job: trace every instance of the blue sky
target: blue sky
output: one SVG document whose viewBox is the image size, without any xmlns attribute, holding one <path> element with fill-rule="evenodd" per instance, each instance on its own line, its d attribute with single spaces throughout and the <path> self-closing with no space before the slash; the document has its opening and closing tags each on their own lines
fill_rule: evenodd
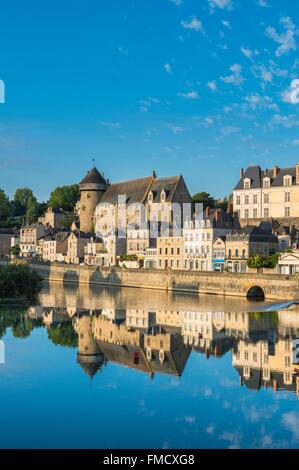
<svg viewBox="0 0 299 470">
<path fill-rule="evenodd" d="M 30 186 L 40 199 L 46 199 L 55 186 L 79 181 L 91 165 L 91 159 L 95 157 L 97 168 L 113 181 L 148 175 L 154 168 L 160 176 L 183 173 L 191 193 L 206 190 L 218 197 L 228 194 L 238 178 L 240 166 L 257 163 L 269 168 L 275 163 L 282 166 L 292 165 L 299 161 L 299 104 L 290 102 L 290 83 L 299 76 L 298 46 L 299 42 L 299 10 L 296 2 L 289 0 L 106 0 L 22 1 L 5 2 L 1 8 L 1 60 L 0 77 L 6 85 L 6 102 L 0 106 L 0 186 L 11 196 L 17 187 Z"/>
</svg>

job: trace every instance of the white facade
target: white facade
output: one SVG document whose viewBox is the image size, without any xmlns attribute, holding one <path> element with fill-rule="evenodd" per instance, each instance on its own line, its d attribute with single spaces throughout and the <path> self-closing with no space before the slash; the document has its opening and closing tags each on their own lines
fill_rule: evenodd
<svg viewBox="0 0 299 470">
<path fill-rule="evenodd" d="M 213 245 L 214 239 L 220 236 L 225 235 L 233 229 L 221 228 L 213 227 L 213 220 L 207 219 L 197 221 L 190 221 L 186 222 L 183 232 L 184 238 L 185 269 L 205 271 L 213 271 Z"/>
<path fill-rule="evenodd" d="M 280 259 L 278 263 L 278 271 L 280 274 L 291 275 L 297 273 L 299 273 L 299 251 L 296 252 L 283 254 Z"/>
</svg>

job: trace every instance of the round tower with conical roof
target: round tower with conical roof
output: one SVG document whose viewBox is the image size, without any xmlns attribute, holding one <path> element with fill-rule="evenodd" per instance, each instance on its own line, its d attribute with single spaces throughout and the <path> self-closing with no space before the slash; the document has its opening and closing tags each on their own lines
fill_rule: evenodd
<svg viewBox="0 0 299 470">
<path fill-rule="evenodd" d="M 92 324 L 92 317 L 87 313 L 85 314 L 80 314 L 77 320 L 78 346 L 77 361 L 81 366 L 85 373 L 91 378 L 99 371 L 105 362 L 105 358 L 98 345 L 93 333 Z"/>
<path fill-rule="evenodd" d="M 107 182 L 101 173 L 94 167 L 90 170 L 89 170 L 84 178 L 80 183 L 80 230 L 83 232 L 90 232 L 94 231 L 94 215 L 96 207 L 107 188 Z"/>
</svg>

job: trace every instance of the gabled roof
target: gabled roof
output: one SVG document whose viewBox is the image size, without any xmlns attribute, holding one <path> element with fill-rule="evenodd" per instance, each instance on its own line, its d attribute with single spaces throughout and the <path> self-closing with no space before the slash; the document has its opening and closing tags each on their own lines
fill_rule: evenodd
<svg viewBox="0 0 299 470">
<path fill-rule="evenodd" d="M 161 178 L 157 178 L 152 176 L 111 184 L 101 198 L 100 202 L 103 203 L 118 204 L 118 195 L 125 195 L 127 204 L 136 203 L 145 203 L 147 199 L 149 191 L 152 191 L 153 195 L 153 202 L 156 203 L 161 201 L 161 194 L 164 189 L 165 193 L 165 202 L 172 202 L 178 185 L 182 177 L 183 176 L 173 176 Z"/>
<path fill-rule="evenodd" d="M 153 194 L 153 202 L 160 202 L 161 200 L 161 194 L 164 189 L 165 193 L 165 198 L 166 202 L 171 202 L 180 178 L 180 176 L 170 176 L 172 177 L 158 178 L 154 179 L 151 188 L 150 188 Z"/>
<path fill-rule="evenodd" d="M 150 186 L 152 182 L 152 177 L 146 177 L 144 178 L 135 179 L 111 184 L 103 195 L 100 201 L 105 203 L 116 204 L 118 203 L 118 196 L 125 195 L 126 197 L 126 202 L 130 204 L 135 203 L 143 203 L 147 196 Z"/>
</svg>

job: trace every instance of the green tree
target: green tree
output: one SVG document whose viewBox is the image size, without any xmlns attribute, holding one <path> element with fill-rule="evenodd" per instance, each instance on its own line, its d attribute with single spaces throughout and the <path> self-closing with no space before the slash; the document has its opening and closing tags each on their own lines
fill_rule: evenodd
<svg viewBox="0 0 299 470">
<path fill-rule="evenodd" d="M 53 325 L 48 328 L 48 337 L 55 345 L 68 346 L 66 347 L 76 348 L 78 345 L 78 337 L 73 327 L 71 322 L 64 322 L 58 325 Z"/>
<path fill-rule="evenodd" d="M 215 201 L 213 197 L 207 192 L 199 192 L 195 194 L 192 196 L 193 203 L 202 203 L 203 205 L 203 209 L 204 209 L 209 206 L 209 207 L 214 208 L 215 206 Z"/>
<path fill-rule="evenodd" d="M 275 253 L 267 256 L 259 254 L 255 254 L 248 258 L 247 263 L 248 267 L 251 268 L 256 269 L 265 268 L 269 268 L 273 269 L 277 265 L 279 258 L 279 253 Z"/>
<path fill-rule="evenodd" d="M 30 197 L 30 199 L 28 201 L 26 213 L 26 222 L 30 224 L 36 221 L 38 217 L 38 205 L 37 201 L 35 197 Z"/>
<path fill-rule="evenodd" d="M 8 298 L 15 298 L 25 299 L 28 301 L 35 301 L 39 292 L 40 292 L 42 284 L 42 279 L 36 272 L 31 270 L 27 265 L 0 265 L 0 299 L 4 300 Z"/>
<path fill-rule="evenodd" d="M 5 190 L 0 189 L 0 220 L 5 220 L 9 217 L 10 213 L 10 205 L 9 200 L 7 196 L 4 191 Z"/>
<path fill-rule="evenodd" d="M 20 254 L 20 245 L 18 244 L 13 246 L 12 246 L 10 250 L 11 254 L 14 256 L 18 257 Z"/>
<path fill-rule="evenodd" d="M 12 203 L 13 203 L 14 211 L 14 215 L 18 216 L 27 214 L 26 213 L 28 208 L 29 201 L 32 201 L 33 197 L 36 201 L 36 199 L 34 196 L 33 191 L 29 188 L 20 188 L 16 190 Z"/>
<path fill-rule="evenodd" d="M 49 205 L 53 208 L 58 208 L 68 212 L 72 212 L 76 204 L 80 197 L 79 184 L 70 185 L 66 186 L 58 187 L 53 191 L 51 192 L 49 201 Z"/>
</svg>

